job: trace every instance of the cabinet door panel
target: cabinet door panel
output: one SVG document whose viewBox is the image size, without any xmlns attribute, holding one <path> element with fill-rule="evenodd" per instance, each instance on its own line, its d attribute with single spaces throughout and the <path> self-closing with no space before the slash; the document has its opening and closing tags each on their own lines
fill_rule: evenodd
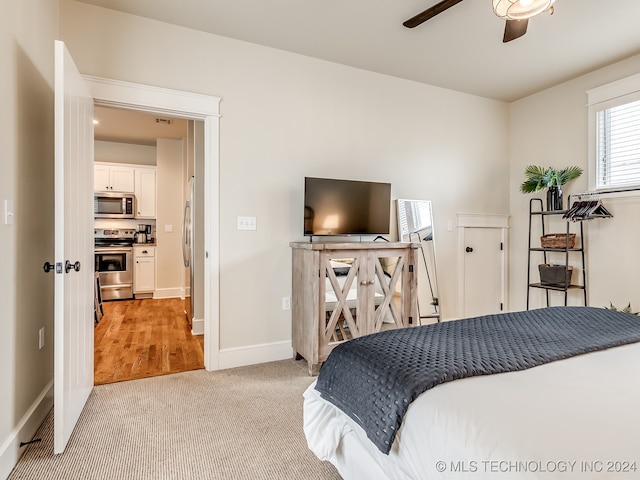
<svg viewBox="0 0 640 480">
<path fill-rule="evenodd" d="M 321 335 L 325 343 L 338 342 L 360 336 L 366 332 L 360 325 L 366 316 L 362 309 L 362 303 L 360 299 L 363 293 L 360 283 L 366 276 L 366 256 L 358 252 L 351 252 L 347 251 L 321 255 L 320 276 L 321 276 L 320 291 L 321 312 L 324 312 L 324 322 L 320 322 L 321 330 Z"/>
<path fill-rule="evenodd" d="M 109 175 L 110 173 L 109 168 L 104 166 L 99 165 L 95 165 L 94 170 L 94 190 L 99 192 L 104 191 L 109 191 L 110 181 Z"/>
<path fill-rule="evenodd" d="M 147 292 L 154 291 L 155 287 L 155 257 L 139 257 L 135 259 L 134 284 L 134 293 L 143 292 Z"/>
<path fill-rule="evenodd" d="M 150 218 L 152 219 L 156 217 L 156 170 L 148 168 L 142 169 L 137 168 L 135 171 L 135 182 L 136 206 L 136 218 Z"/>
<path fill-rule="evenodd" d="M 111 167 L 110 171 L 111 187 L 111 191 L 117 192 L 134 193 L 134 169 L 129 167 Z"/>
</svg>

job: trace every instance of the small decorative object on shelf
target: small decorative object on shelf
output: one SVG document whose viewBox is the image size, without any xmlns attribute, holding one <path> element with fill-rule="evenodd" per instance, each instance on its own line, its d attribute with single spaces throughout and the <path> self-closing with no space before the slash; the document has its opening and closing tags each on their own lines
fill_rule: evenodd
<svg viewBox="0 0 640 480">
<path fill-rule="evenodd" d="M 562 288 L 568 288 L 571 284 L 573 270 L 572 266 L 548 264 L 539 264 L 540 284 L 547 286 L 556 286 Z"/>
<path fill-rule="evenodd" d="M 579 177 L 583 172 L 582 168 L 575 166 L 567 167 L 560 170 L 550 167 L 545 168 L 531 165 L 526 167 L 525 172 L 526 179 L 521 186 L 522 193 L 531 193 L 542 190 L 544 188 L 548 188 L 547 195 L 547 211 L 556 211 L 563 210 L 563 193 L 560 187 L 572 180 Z"/>
<path fill-rule="evenodd" d="M 567 246 L 570 250 L 575 247 L 576 234 L 572 233 L 568 234 L 568 243 L 567 240 L 567 234 L 554 233 L 542 235 L 540 238 L 542 248 L 555 249 L 565 249 Z"/>
</svg>

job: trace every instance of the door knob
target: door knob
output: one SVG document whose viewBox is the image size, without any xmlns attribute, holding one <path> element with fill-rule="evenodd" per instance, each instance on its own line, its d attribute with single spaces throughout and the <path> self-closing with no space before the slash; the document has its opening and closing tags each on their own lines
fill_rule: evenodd
<svg viewBox="0 0 640 480">
<path fill-rule="evenodd" d="M 466 252 L 469 253 L 473 252 L 473 248 L 471 247 L 466 247 Z"/>
<path fill-rule="evenodd" d="M 43 267 L 42 267 L 45 273 L 48 273 L 54 269 L 55 265 L 47 261 L 47 262 L 44 263 Z"/>
<path fill-rule="evenodd" d="M 68 260 L 66 260 L 65 265 L 65 272 L 68 273 L 72 269 L 76 272 L 80 272 L 81 265 L 79 261 L 77 261 L 73 264 Z"/>
</svg>

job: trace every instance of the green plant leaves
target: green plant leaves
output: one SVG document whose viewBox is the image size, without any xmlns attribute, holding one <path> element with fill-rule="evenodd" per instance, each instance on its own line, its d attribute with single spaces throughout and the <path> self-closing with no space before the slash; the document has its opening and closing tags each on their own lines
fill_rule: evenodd
<svg viewBox="0 0 640 480">
<path fill-rule="evenodd" d="M 530 193 L 554 186 L 561 186 L 574 179 L 580 176 L 583 172 L 582 168 L 575 166 L 567 167 L 560 170 L 549 167 L 546 168 L 538 166 L 531 165 L 526 167 L 525 172 L 526 179 L 522 184 L 520 189 L 524 193 Z"/>
</svg>

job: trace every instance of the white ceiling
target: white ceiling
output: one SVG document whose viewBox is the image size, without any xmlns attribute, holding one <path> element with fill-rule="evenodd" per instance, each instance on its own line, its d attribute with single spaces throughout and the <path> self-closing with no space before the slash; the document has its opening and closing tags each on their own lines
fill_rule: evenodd
<svg viewBox="0 0 640 480">
<path fill-rule="evenodd" d="M 105 0 L 79 0 L 87 3 L 216 34 L 407 79 L 500 100 L 511 101 L 640 52 L 640 0 L 558 0 L 553 15 L 545 13 L 530 20 L 528 34 L 507 44 L 502 43 L 504 23 L 492 13 L 491 0 L 466 0 L 412 30 L 405 28 L 402 22 L 434 4 L 436 0 Z"/>
<path fill-rule="evenodd" d="M 99 106 L 94 106 L 94 140 L 155 146 L 157 138 L 180 139 L 187 137 L 187 119 L 175 118 L 162 115 L 152 114 L 131 110 Z"/>
</svg>

